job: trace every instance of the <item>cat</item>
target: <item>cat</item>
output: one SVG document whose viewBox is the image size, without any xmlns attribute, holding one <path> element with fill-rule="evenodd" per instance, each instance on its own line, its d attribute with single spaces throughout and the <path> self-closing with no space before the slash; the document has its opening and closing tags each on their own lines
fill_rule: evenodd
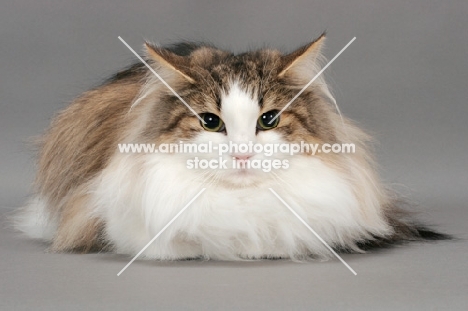
<svg viewBox="0 0 468 311">
<path fill-rule="evenodd" d="M 33 198 L 17 216 L 16 227 L 31 237 L 50 241 L 52 251 L 88 252 L 106 250 L 134 256 L 202 189 L 207 188 L 142 254 L 144 258 L 166 260 L 197 258 L 224 260 L 287 258 L 294 260 L 331 257 L 331 252 L 270 192 L 270 187 L 305 220 L 328 245 L 341 252 L 363 252 L 369 249 L 412 240 L 436 240 L 448 237 L 414 221 L 404 209 L 398 197 L 382 183 L 377 174 L 370 146 L 372 138 L 347 118 L 341 116 L 324 78 L 320 76 L 280 114 L 281 109 L 318 73 L 324 60 L 321 52 L 325 39 L 324 35 L 288 54 L 268 48 L 235 54 L 207 44 L 184 42 L 165 47 L 147 43 L 145 60 L 164 81 L 194 110 L 195 114 L 141 62 L 135 63 L 81 96 L 56 116 L 40 142 Z M 218 153 L 120 153 L 117 145 L 122 143 L 155 144 L 207 143 L 218 145 L 233 142 L 261 144 L 279 143 L 354 144 L 355 153 L 302 153 L 293 155 L 277 152 L 271 157 L 287 162 L 288 166 L 268 171 L 250 168 L 235 169 L 232 165 L 245 160 L 267 160 L 272 158 L 260 153 L 226 153 L 221 156 L 228 169 L 188 169 L 187 162 L 194 158 L 209 160 L 220 158 Z"/>
</svg>

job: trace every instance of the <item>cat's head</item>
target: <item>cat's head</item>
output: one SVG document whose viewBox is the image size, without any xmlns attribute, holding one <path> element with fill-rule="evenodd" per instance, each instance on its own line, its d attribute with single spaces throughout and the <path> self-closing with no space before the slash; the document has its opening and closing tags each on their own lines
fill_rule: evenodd
<svg viewBox="0 0 468 311">
<path fill-rule="evenodd" d="M 211 141 L 214 145 L 232 142 L 260 144 L 275 143 L 333 143 L 339 140 L 337 127 L 341 125 L 332 104 L 334 100 L 321 76 L 296 98 L 299 92 L 320 71 L 321 51 L 325 39 L 323 35 L 316 40 L 288 54 L 283 54 L 276 50 L 264 49 L 238 54 L 234 54 L 206 45 L 183 44 L 169 48 L 161 48 L 146 44 L 149 63 L 154 69 L 201 118 L 203 122 L 151 72 L 148 77 L 148 81 L 138 100 L 142 98 L 152 103 L 146 112 L 145 123 L 140 136 L 144 142 L 169 143 L 203 143 Z M 216 177 L 236 185 L 248 185 L 265 178 L 265 170 L 250 170 L 229 169 L 216 171 Z M 228 168 L 232 168 L 232 162 L 244 159 L 291 159 L 290 155 L 278 152 L 269 157 L 261 153 L 236 151 L 235 149 L 224 154 Z M 181 158 L 218 159 L 218 151 L 208 154 L 184 154 Z M 294 98 L 293 103 L 272 122 L 269 122 Z"/>
</svg>

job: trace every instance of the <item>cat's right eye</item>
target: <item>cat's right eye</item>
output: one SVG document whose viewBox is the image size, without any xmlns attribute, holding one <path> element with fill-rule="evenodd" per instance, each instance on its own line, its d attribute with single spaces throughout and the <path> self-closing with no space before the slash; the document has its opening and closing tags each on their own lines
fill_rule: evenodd
<svg viewBox="0 0 468 311">
<path fill-rule="evenodd" d="M 205 123 L 204 123 L 200 121 L 201 126 L 206 130 L 208 131 L 215 132 L 220 132 L 224 130 L 225 128 L 224 123 L 220 117 L 214 114 L 210 113 L 205 113 L 201 116 Z"/>
</svg>

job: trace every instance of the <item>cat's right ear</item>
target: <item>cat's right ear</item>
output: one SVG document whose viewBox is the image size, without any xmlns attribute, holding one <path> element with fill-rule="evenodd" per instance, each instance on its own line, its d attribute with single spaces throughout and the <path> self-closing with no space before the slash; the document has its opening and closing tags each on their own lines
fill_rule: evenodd
<svg viewBox="0 0 468 311">
<path fill-rule="evenodd" d="M 147 55 L 157 66 L 164 70 L 178 75 L 184 78 L 191 83 L 195 83 L 195 81 L 190 75 L 190 60 L 186 57 L 178 55 L 166 49 L 158 47 L 148 42 L 145 42 L 145 46 Z"/>
<path fill-rule="evenodd" d="M 320 66 L 321 51 L 323 47 L 325 39 L 325 32 L 321 36 L 312 42 L 303 46 L 289 54 L 283 56 L 280 73 L 277 76 L 281 78 L 286 77 L 296 80 L 299 83 L 306 83 L 318 73 Z"/>
</svg>

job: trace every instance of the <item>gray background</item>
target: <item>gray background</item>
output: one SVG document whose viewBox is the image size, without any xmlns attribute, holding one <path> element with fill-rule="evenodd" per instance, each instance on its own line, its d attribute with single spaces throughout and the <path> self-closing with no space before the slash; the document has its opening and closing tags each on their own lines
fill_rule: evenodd
<svg viewBox="0 0 468 311">
<path fill-rule="evenodd" d="M 315 309 L 377 309 L 468 310 L 468 288 L 466 226 L 467 217 L 468 99 L 468 1 L 458 1 L 265 1 L 195 1 L 183 0 L 163 1 L 44 1 L 4 1 L 0 6 L 0 145 L 0 188 L 2 219 L 0 238 L 0 309 L 95 309 Z M 172 263 L 136 262 L 119 278 L 115 275 L 127 262 L 129 258 L 107 254 L 76 255 L 44 253 L 46 245 L 18 237 L 8 226 L 5 215 L 26 200 L 34 172 L 33 153 L 27 143 L 30 137 L 41 133 L 47 126 L 52 116 L 76 96 L 135 59 L 117 37 L 121 36 L 139 52 L 144 38 L 167 44 L 182 39 L 203 40 L 237 51 L 267 45 L 288 51 L 318 36 L 324 29 L 328 32 L 326 55 L 330 60 L 353 36 L 358 38 L 326 71 L 342 111 L 373 133 L 380 142 L 376 149 L 384 179 L 419 206 L 420 218 L 460 237 L 460 241 L 429 244 L 416 244 L 372 254 L 343 256 L 358 273 L 355 277 L 338 261 L 301 264 L 284 261 L 239 263 L 217 262 L 178 262 Z"/>
</svg>

